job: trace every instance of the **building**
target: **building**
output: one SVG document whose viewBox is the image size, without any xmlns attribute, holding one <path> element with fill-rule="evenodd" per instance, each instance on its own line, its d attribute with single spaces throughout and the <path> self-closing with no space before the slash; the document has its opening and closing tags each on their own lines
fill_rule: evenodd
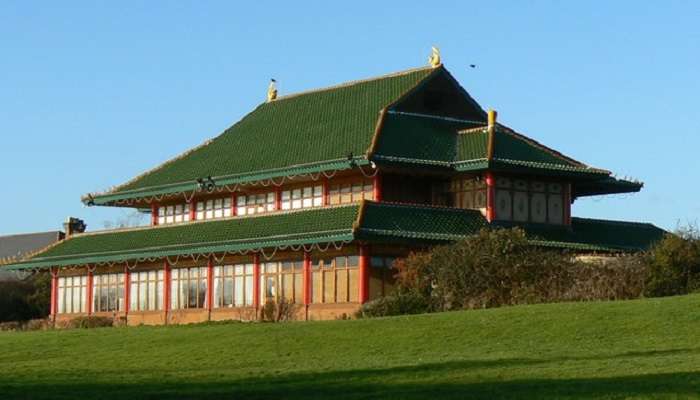
<svg viewBox="0 0 700 400">
<path fill-rule="evenodd" d="M 642 183 L 615 178 L 611 172 L 585 165 L 496 122 L 496 112 L 486 112 L 458 83 L 434 54 L 430 66 L 278 98 L 272 81 L 266 101 L 219 136 L 109 191 L 83 196 L 87 205 L 151 209 L 151 226 L 72 235 L 43 252 L 13 264 L 11 268 L 21 270 L 49 269 L 53 277 L 52 314 L 58 320 L 87 314 L 125 317 L 130 325 L 200 322 L 210 320 L 254 318 L 265 303 L 283 299 L 295 305 L 298 319 L 329 319 L 352 315 L 361 304 L 392 290 L 392 260 L 413 250 L 456 240 L 487 226 L 524 226 L 533 245 L 572 249 L 584 253 L 628 252 L 644 249 L 664 234 L 651 224 L 572 218 L 570 205 L 580 197 L 640 191 Z"/>
<path fill-rule="evenodd" d="M 50 231 L 48 232 L 41 232 L 0 236 L 0 265 L 17 261 L 63 239 L 65 233 L 61 231 Z M 25 273 L 0 269 L 0 281 L 14 280 L 18 278 L 24 277 Z"/>
</svg>

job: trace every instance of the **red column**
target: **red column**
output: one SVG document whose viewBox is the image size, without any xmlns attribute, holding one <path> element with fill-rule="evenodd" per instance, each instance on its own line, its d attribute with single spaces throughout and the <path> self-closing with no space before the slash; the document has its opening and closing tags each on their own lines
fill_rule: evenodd
<svg viewBox="0 0 700 400">
<path fill-rule="evenodd" d="M 382 201 L 382 178 L 378 171 L 374 177 L 373 184 L 373 197 L 374 201 L 378 202 Z"/>
<path fill-rule="evenodd" d="M 58 296 L 58 269 L 50 268 L 51 280 L 51 288 L 50 311 L 50 315 L 53 321 L 55 321 L 56 315 L 58 311 L 58 302 L 57 304 Z"/>
<path fill-rule="evenodd" d="M 163 303 L 164 308 L 164 312 L 166 317 L 167 322 L 167 316 L 170 311 L 171 305 L 171 268 L 167 260 L 164 260 L 164 305 Z"/>
<path fill-rule="evenodd" d="M 329 179 L 324 179 L 322 184 L 323 186 L 323 206 L 327 206 L 330 205 L 329 188 L 330 184 Z"/>
<path fill-rule="evenodd" d="M 489 171 L 485 173 L 485 177 L 487 189 L 487 199 L 486 214 L 486 218 L 489 222 L 493 221 L 496 217 L 495 206 L 495 179 L 492 173 Z"/>
<path fill-rule="evenodd" d="M 253 273 L 253 295 L 254 299 L 253 300 L 253 304 L 256 309 L 260 306 L 260 259 L 259 254 L 254 254 L 253 259 L 254 268 Z"/>
<path fill-rule="evenodd" d="M 280 187 L 277 187 L 275 191 L 275 211 L 280 211 L 281 209 L 282 198 L 281 189 Z"/>
<path fill-rule="evenodd" d="M 94 282 L 93 281 L 94 278 L 93 271 L 91 271 L 89 266 L 85 268 L 87 268 L 87 283 L 86 292 L 87 290 L 86 297 L 86 310 L 89 316 L 94 312 L 93 299 L 94 294 L 93 289 Z"/>
<path fill-rule="evenodd" d="M 196 219 L 196 201 L 193 199 L 191 199 L 189 203 L 189 217 L 190 221 L 195 221 Z"/>
<path fill-rule="evenodd" d="M 154 226 L 158 225 L 158 216 L 159 208 L 157 204 L 153 203 L 151 206 L 151 214 L 152 212 L 151 219 L 151 225 Z"/>
<path fill-rule="evenodd" d="M 369 255 L 369 250 L 367 245 L 360 245 L 359 248 L 359 302 L 362 304 L 369 300 L 369 262 L 370 264 Z"/>
<path fill-rule="evenodd" d="M 232 194 L 231 203 L 231 214 L 232 216 L 236 216 L 237 214 L 237 194 L 233 193 L 235 194 Z"/>
<path fill-rule="evenodd" d="M 213 295 L 214 261 L 211 255 L 208 260 L 207 267 L 207 308 L 210 313 L 213 306 Z"/>
<path fill-rule="evenodd" d="M 129 314 L 130 308 L 130 271 L 126 265 L 124 268 L 124 302 L 125 302 L 123 311 L 125 315 L 125 316 Z"/>
<path fill-rule="evenodd" d="M 311 305 L 312 298 L 312 294 L 311 290 L 312 286 L 311 256 L 310 252 L 305 251 L 303 261 L 303 301 L 305 306 Z"/>
</svg>

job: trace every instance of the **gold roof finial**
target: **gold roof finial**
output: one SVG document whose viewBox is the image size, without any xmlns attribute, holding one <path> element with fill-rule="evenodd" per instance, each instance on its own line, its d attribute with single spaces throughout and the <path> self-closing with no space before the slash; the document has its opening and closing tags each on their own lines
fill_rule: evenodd
<svg viewBox="0 0 700 400">
<path fill-rule="evenodd" d="M 267 101 L 269 102 L 273 101 L 277 98 L 277 94 L 278 92 L 276 86 L 276 81 L 275 79 L 271 79 L 268 89 L 267 94 Z"/>
<path fill-rule="evenodd" d="M 441 65 L 441 63 L 440 52 L 438 48 L 432 45 L 431 54 L 428 59 L 429 64 L 434 68 L 435 68 Z"/>
</svg>

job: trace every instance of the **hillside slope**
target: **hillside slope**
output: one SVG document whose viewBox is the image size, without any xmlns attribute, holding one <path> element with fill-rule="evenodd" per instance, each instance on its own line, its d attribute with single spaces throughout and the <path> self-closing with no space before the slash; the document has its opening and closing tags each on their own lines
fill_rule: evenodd
<svg viewBox="0 0 700 400">
<path fill-rule="evenodd" d="M 0 333 L 0 398 L 99 398 L 103 399 L 182 398 L 225 398 L 325 399 L 394 398 L 420 399 L 475 398 L 591 399 L 608 398 L 700 398 L 700 295 L 620 302 L 554 304 L 368 320 L 270 324 L 232 324 L 167 327 L 150 327 L 17 333 Z"/>
</svg>

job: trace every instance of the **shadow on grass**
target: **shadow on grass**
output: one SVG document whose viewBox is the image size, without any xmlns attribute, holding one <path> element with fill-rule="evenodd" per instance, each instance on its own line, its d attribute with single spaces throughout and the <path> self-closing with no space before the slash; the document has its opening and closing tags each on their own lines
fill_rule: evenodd
<svg viewBox="0 0 700 400">
<path fill-rule="evenodd" d="M 128 371 L 130 377 L 138 377 L 138 382 L 118 383 L 116 376 L 114 383 L 94 383 L 77 376 L 69 382 L 62 383 L 20 382 L 15 383 L 0 382 L 0 391 L 2 400 L 19 398 L 38 399 L 86 399 L 90 398 L 130 400 L 143 399 L 301 399 L 358 399 L 381 398 L 416 399 L 604 399 L 631 398 L 700 398 L 700 372 L 686 372 L 594 378 L 540 379 L 508 379 L 507 368 L 549 363 L 557 360 L 501 359 L 502 360 L 465 361 L 425 364 L 378 369 L 368 369 L 314 373 L 288 373 L 276 376 L 241 379 L 228 379 L 223 371 L 220 378 L 211 377 L 189 382 L 174 378 L 169 368 L 167 382 L 143 379 L 155 371 L 145 371 L 142 377 L 137 369 Z M 674 354 L 685 350 L 673 350 L 626 353 L 606 358 L 618 358 Z M 479 378 L 489 368 L 505 368 L 500 378 Z M 596 359 L 582 357 L 565 360 Z"/>
</svg>

